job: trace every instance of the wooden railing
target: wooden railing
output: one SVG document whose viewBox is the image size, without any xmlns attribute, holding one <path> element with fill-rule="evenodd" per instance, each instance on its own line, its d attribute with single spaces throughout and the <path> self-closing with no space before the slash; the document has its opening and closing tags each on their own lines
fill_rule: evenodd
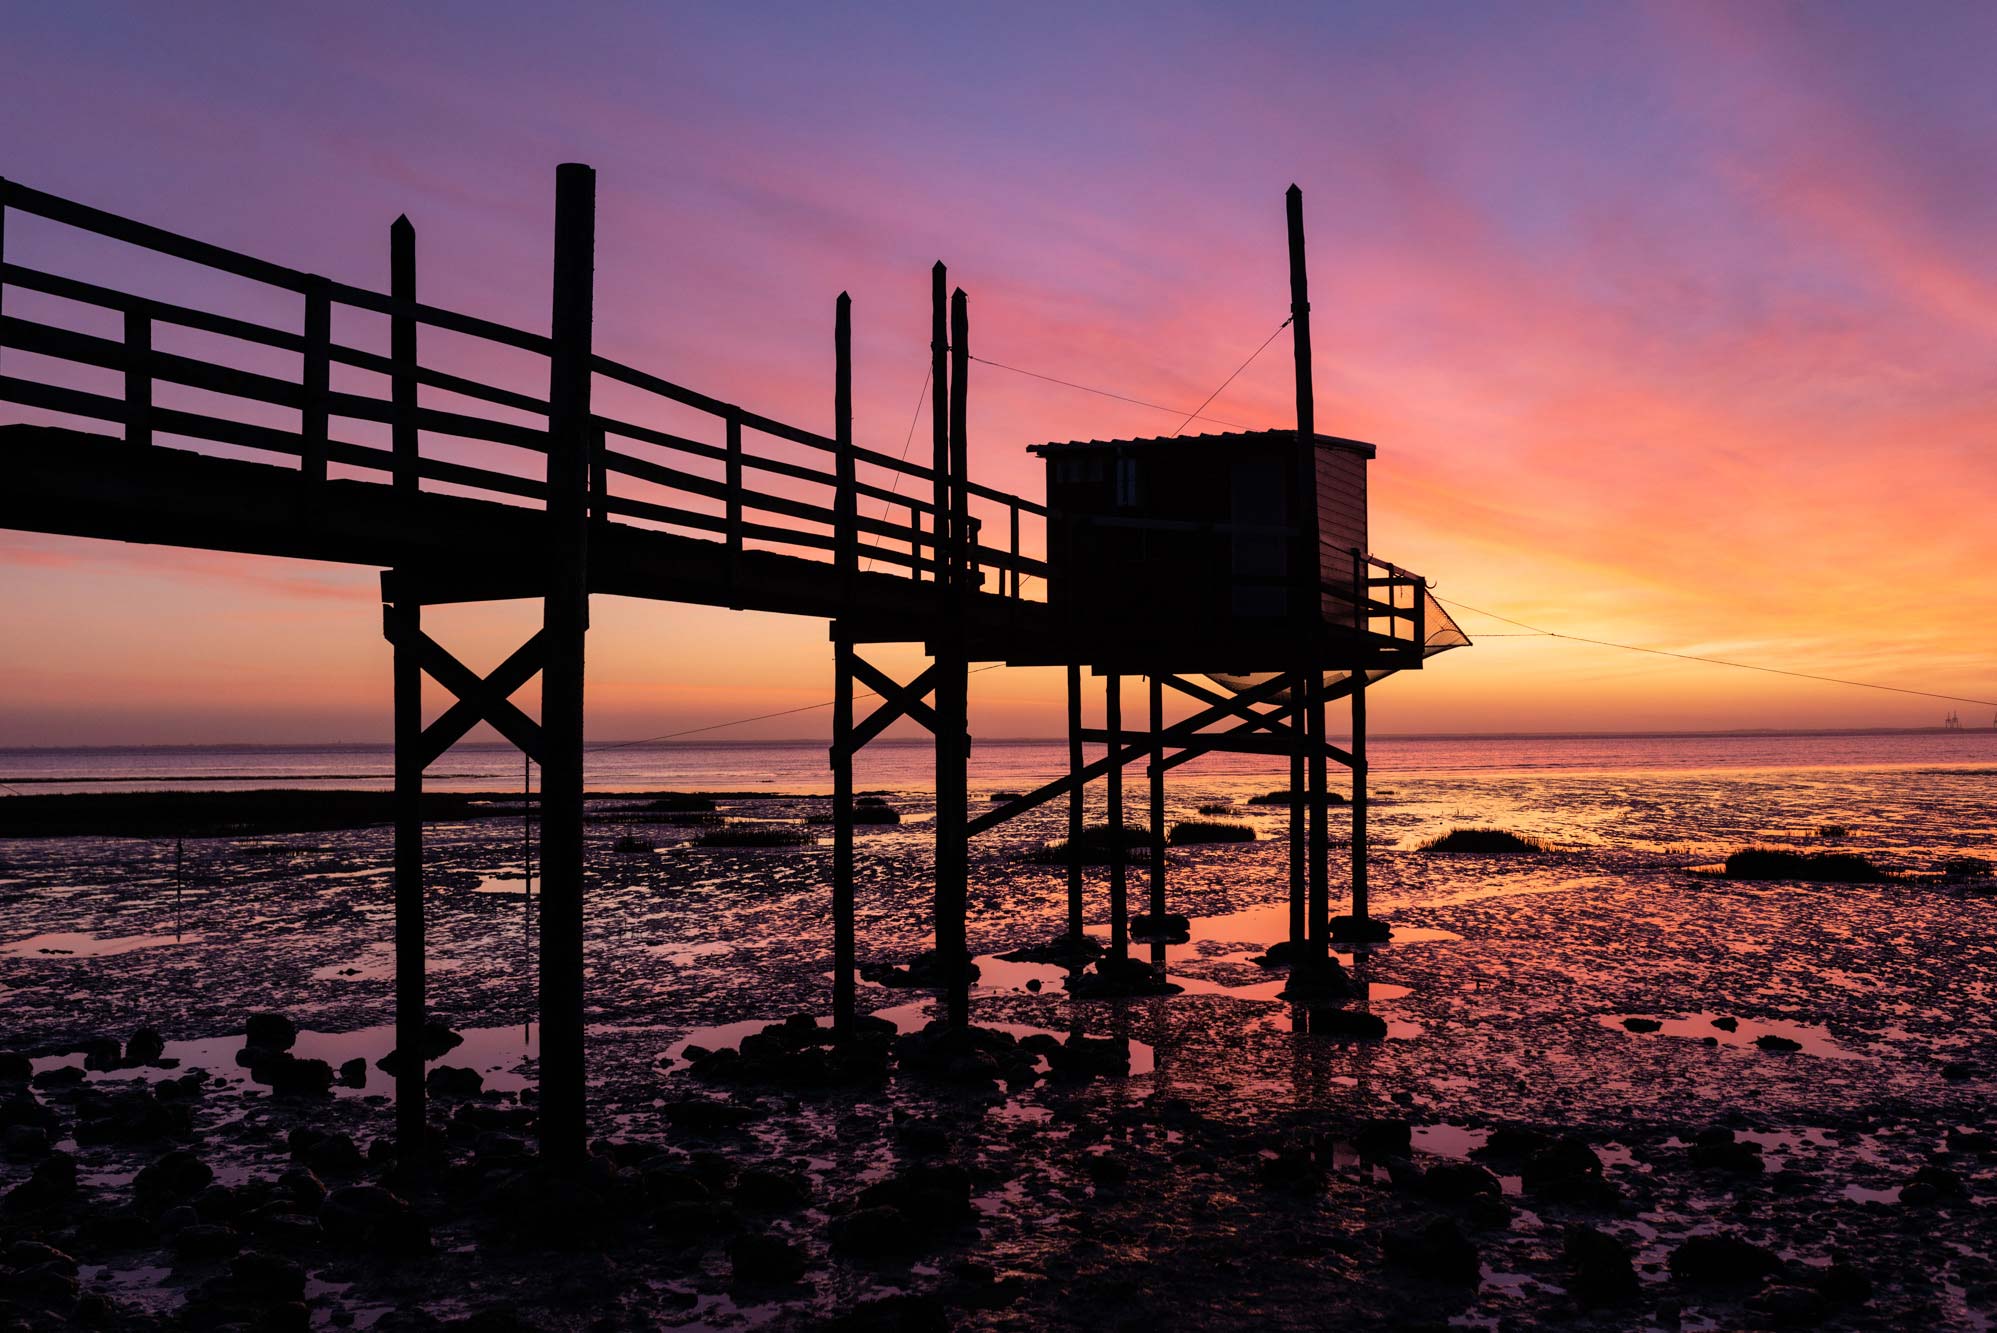
<svg viewBox="0 0 1997 1333">
<path fill-rule="evenodd" d="M 118 337 L 0 310 L 0 399 L 63 417 L 121 425 L 127 442 L 147 447 L 164 437 L 294 458 L 306 479 L 386 479 L 400 492 L 428 489 L 512 504 L 545 505 L 548 399 L 513 387 L 521 377 L 446 369 L 419 356 L 419 339 L 432 330 L 471 355 L 527 356 L 545 361 L 554 351 L 550 337 L 417 301 L 414 231 L 404 219 L 391 228 L 391 293 L 384 294 L 247 256 L 0 179 L 0 298 L 34 292 L 33 305 L 109 312 L 123 321 Z M 726 544 L 731 560 L 757 548 L 836 564 L 852 575 L 871 571 L 931 581 L 957 557 L 971 585 L 1018 598 L 1047 567 L 1022 549 L 1022 517 L 1045 528 L 1045 506 L 962 478 L 940 487 L 934 469 L 852 442 L 845 302 L 841 298 L 837 434 L 825 436 L 687 388 L 598 354 L 588 360 L 594 380 L 588 507 L 593 520 L 672 531 Z M 7 260 L 9 215 L 33 217 L 250 283 L 236 305 L 269 305 L 274 294 L 299 299 L 298 329 L 116 289 Z M 389 324 L 386 354 L 334 339 L 337 322 L 372 319 Z M 237 344 L 236 355 L 220 358 L 174 349 L 205 337 Z M 960 490 L 962 511 L 952 524 L 932 497 Z M 295 357 L 292 373 L 247 369 L 242 362 Z M 233 415 L 180 404 L 204 395 L 231 401 Z M 121 393 L 85 385 L 103 371 L 122 377 Z M 987 518 L 998 518 L 999 547 L 981 540 Z M 388 393 L 357 391 L 354 381 L 373 377 Z M 713 434 L 700 440 L 681 420 L 690 417 Z M 386 433 L 386 447 L 353 436 Z M 603 409 L 610 385 L 623 405 Z"/>
<path fill-rule="evenodd" d="M 1321 584 L 1323 593 L 1348 604 L 1351 625 L 1356 629 L 1422 646 L 1427 642 L 1425 578 L 1373 556 L 1356 550 L 1352 552 L 1352 576 L 1344 583 L 1327 579 Z"/>
</svg>

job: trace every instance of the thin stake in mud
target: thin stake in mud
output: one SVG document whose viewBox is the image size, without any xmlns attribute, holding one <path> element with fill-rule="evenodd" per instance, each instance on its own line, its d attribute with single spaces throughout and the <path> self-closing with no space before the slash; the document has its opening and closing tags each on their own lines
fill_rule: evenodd
<svg viewBox="0 0 1997 1333">
<path fill-rule="evenodd" d="M 175 856 L 175 935 L 177 943 L 182 937 L 182 898 L 184 882 L 183 857 L 183 839 L 177 836 Z"/>
<path fill-rule="evenodd" d="M 523 753 L 523 944 L 529 943 L 531 934 L 532 884 L 532 853 L 531 756 Z"/>
</svg>

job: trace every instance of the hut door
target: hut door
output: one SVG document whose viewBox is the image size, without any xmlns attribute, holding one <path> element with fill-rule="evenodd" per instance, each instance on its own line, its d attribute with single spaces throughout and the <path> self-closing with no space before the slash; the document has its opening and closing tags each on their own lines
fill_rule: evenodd
<svg viewBox="0 0 1997 1333">
<path fill-rule="evenodd" d="M 1286 610 L 1286 544 L 1280 530 L 1285 520 L 1283 463 L 1273 458 L 1233 460 L 1231 467 L 1231 522 L 1234 526 L 1231 545 L 1234 616 L 1246 618 L 1279 617 Z"/>
</svg>

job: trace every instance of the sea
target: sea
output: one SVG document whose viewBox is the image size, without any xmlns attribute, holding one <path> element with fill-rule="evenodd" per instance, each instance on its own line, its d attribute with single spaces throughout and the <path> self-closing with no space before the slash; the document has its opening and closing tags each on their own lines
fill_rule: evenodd
<svg viewBox="0 0 1997 1333">
<path fill-rule="evenodd" d="M 1929 730 L 1886 731 L 1383 736 L 1369 740 L 1369 771 L 1376 785 L 1404 778 L 1611 774 L 1652 775 L 1844 770 L 1990 770 L 1997 778 L 1997 729 Z M 299 744 L 0 748 L 0 790 L 17 794 L 272 788 L 375 790 L 392 786 L 393 748 L 383 744 Z M 602 744 L 586 753 L 586 784 L 595 792 L 685 790 L 820 794 L 830 790 L 827 747 L 823 740 Z M 539 780 L 517 751 L 504 744 L 466 743 L 451 750 L 426 773 L 426 787 L 438 791 L 509 791 Z M 1031 787 L 1065 772 L 1067 752 L 1062 740 L 977 740 L 969 759 L 973 786 Z M 879 740 L 862 752 L 857 768 L 860 785 L 908 792 L 933 791 L 933 751 L 930 741 Z M 1208 755 L 1178 772 L 1184 777 L 1283 779 L 1286 762 L 1265 756 Z"/>
</svg>

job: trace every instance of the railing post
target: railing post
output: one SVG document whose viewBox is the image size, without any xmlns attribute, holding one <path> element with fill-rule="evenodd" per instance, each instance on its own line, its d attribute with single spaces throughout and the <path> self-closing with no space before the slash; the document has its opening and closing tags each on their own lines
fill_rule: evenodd
<svg viewBox="0 0 1997 1333">
<path fill-rule="evenodd" d="M 728 579 L 731 590 L 737 585 L 743 548 L 743 511 L 742 498 L 743 478 L 741 421 L 739 416 L 732 408 L 725 417 L 725 482 L 726 488 L 725 511 Z"/>
<path fill-rule="evenodd" d="M 126 443 L 139 446 L 150 446 L 152 441 L 151 319 L 141 309 L 128 309 L 124 316 Z"/>
<path fill-rule="evenodd" d="M 586 489 L 588 482 L 592 344 L 595 174 L 587 165 L 569 163 L 558 167 L 551 332 L 547 490 L 548 576 L 544 605 L 547 657 L 543 672 L 542 726 L 543 816 L 540 1103 L 541 1146 L 545 1158 L 573 1167 L 582 1161 L 586 1147 L 584 992 L 583 834 L 584 670 L 588 610 Z"/>
<path fill-rule="evenodd" d="M 853 580 L 858 568 L 858 535 L 852 429 L 851 298 L 843 291 L 837 299 L 835 310 L 835 433 L 836 449 L 835 550 L 845 596 L 851 597 Z"/>
<path fill-rule="evenodd" d="M 328 402 L 330 387 L 330 302 L 326 280 L 315 276 L 310 279 L 306 292 L 303 334 L 305 342 L 302 377 L 303 401 L 301 416 L 301 471 L 308 482 L 321 482 L 326 479 L 329 429 Z"/>
<path fill-rule="evenodd" d="M 1010 553 L 1013 562 L 1011 572 L 1011 596 L 1015 599 L 1019 598 L 1021 590 L 1020 549 L 1020 507 L 1016 501 L 1009 505 L 1010 517 Z"/>
<path fill-rule="evenodd" d="M 399 307 L 391 316 L 392 402 L 393 411 L 392 434 L 393 488 L 399 496 L 413 495 L 419 487 L 419 440 L 416 421 L 417 403 L 417 322 L 412 311 Z M 406 214 L 399 216 L 391 227 L 391 298 L 402 307 L 416 302 L 415 232 Z"/>
</svg>

